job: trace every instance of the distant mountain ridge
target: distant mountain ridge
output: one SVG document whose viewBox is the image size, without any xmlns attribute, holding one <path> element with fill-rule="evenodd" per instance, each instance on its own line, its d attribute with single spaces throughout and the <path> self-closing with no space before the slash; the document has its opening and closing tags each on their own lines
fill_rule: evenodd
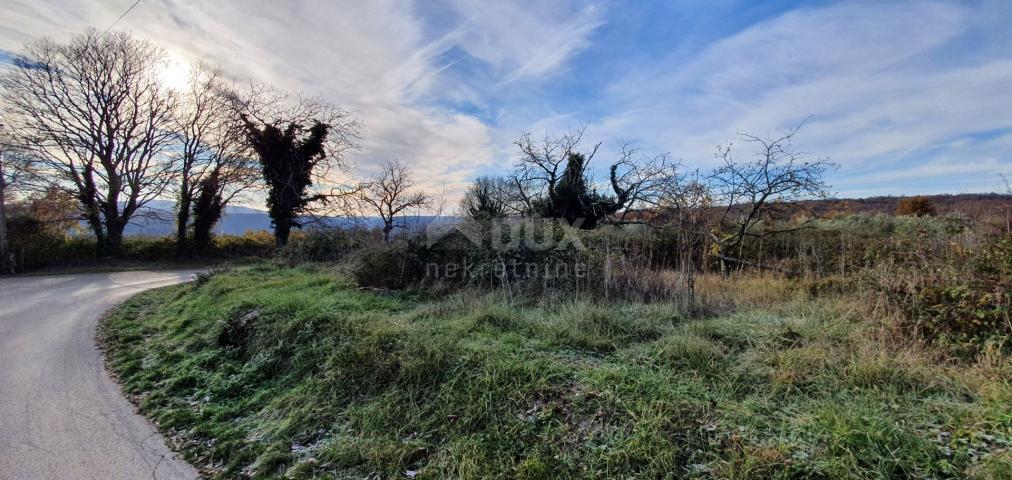
<svg viewBox="0 0 1012 480">
<path fill-rule="evenodd" d="M 962 213 L 974 218 L 989 216 L 1004 216 L 1006 209 L 1012 208 L 1012 195 L 992 193 L 973 194 L 960 194 L 927 195 L 939 214 Z M 803 202 L 817 214 L 821 216 L 844 213 L 894 214 L 900 200 L 911 197 L 897 196 L 881 196 L 858 199 L 836 199 L 812 200 Z M 174 234 L 174 202 L 160 200 L 149 203 L 126 229 L 125 234 L 136 236 L 163 236 Z M 240 235 L 248 231 L 272 230 L 271 221 L 267 212 L 250 207 L 238 206 L 229 206 L 215 230 L 216 234 Z M 333 217 L 326 217 L 320 220 L 328 226 L 346 228 L 357 226 L 368 228 L 379 228 L 383 222 L 377 217 L 365 217 L 353 219 Z M 419 231 L 436 218 L 431 216 L 407 216 L 403 220 L 411 231 Z"/>
<path fill-rule="evenodd" d="M 175 233 L 175 203 L 163 200 L 157 200 L 148 203 L 126 227 L 124 234 L 130 236 L 167 236 Z M 241 235 L 248 231 L 272 230 L 271 219 L 266 211 L 242 206 L 227 206 L 221 220 L 215 229 L 215 233 L 221 235 Z M 343 228 L 360 227 L 368 229 L 382 227 L 382 220 L 378 217 L 362 217 L 356 218 L 334 217 L 320 217 L 307 222 L 307 228 L 312 228 L 314 221 L 316 226 Z M 398 221 L 405 224 L 410 231 L 419 231 L 437 218 L 432 216 L 406 216 Z"/>
</svg>

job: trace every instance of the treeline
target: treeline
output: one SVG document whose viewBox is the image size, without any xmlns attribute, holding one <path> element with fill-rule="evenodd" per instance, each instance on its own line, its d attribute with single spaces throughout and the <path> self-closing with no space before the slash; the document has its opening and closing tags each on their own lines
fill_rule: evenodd
<svg viewBox="0 0 1012 480">
<path fill-rule="evenodd" d="M 73 201 L 75 212 L 104 254 L 115 255 L 122 250 L 124 228 L 138 216 L 152 213 L 145 205 L 158 198 L 175 198 L 176 246 L 178 253 L 207 248 L 226 206 L 258 190 L 265 192 L 278 246 L 286 242 L 292 227 L 297 227 L 311 205 L 335 203 L 360 188 L 335 184 L 329 173 L 348 170 L 344 153 L 353 146 L 358 134 L 358 122 L 344 110 L 321 99 L 283 92 L 255 81 L 240 83 L 229 80 L 218 68 L 204 62 L 192 66 L 186 88 L 172 89 L 162 80 L 168 64 L 164 50 L 124 33 L 101 34 L 92 30 L 61 44 L 47 38 L 30 43 L 0 77 L 2 89 L 3 198 L 61 198 Z M 10 261 L 4 227 L 2 260 Z"/>
<path fill-rule="evenodd" d="M 830 199 L 810 201 L 812 211 L 820 217 L 828 217 L 852 214 L 901 214 L 903 210 L 902 206 L 914 201 L 923 202 L 930 206 L 929 214 L 940 216 L 952 214 L 962 214 L 976 220 L 992 223 L 1000 228 L 1008 229 L 1008 221 L 1012 216 L 1012 194 L 994 193 L 968 193 L 966 194 L 946 194 L 932 195 L 872 197 L 851 199 Z"/>
</svg>

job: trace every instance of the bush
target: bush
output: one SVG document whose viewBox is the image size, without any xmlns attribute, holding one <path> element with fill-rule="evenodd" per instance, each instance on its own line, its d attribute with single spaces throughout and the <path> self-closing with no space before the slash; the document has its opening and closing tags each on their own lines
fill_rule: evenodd
<svg viewBox="0 0 1012 480">
<path fill-rule="evenodd" d="M 971 246 L 978 240 L 970 221 L 961 215 L 948 215 L 944 217 L 899 217 L 880 214 L 872 215 L 858 214 L 835 219 L 814 221 L 805 228 L 759 239 L 750 239 L 744 246 L 743 256 L 757 263 L 766 265 L 794 277 L 850 276 L 860 271 L 884 264 L 917 262 L 916 256 L 923 254 L 943 258 L 953 253 L 952 244 Z M 782 229 L 786 226 L 773 225 L 766 228 Z"/>
<path fill-rule="evenodd" d="M 11 250 L 14 255 L 18 271 L 22 272 L 57 266 L 64 267 L 106 265 L 111 261 L 140 262 L 171 262 L 180 260 L 175 241 L 172 237 L 131 236 L 124 238 L 120 251 L 113 257 L 102 256 L 93 237 L 67 237 L 60 232 L 56 232 L 38 220 L 28 216 L 18 216 L 8 220 L 8 225 L 11 236 Z M 222 259 L 252 257 L 267 257 L 273 253 L 275 243 L 272 235 L 263 231 L 249 231 L 242 235 L 223 235 L 215 237 L 210 249 L 192 253 L 181 260 L 204 259 Z"/>
<path fill-rule="evenodd" d="M 236 257 L 267 257 L 274 253 L 276 243 L 273 234 L 264 230 L 248 230 L 242 235 L 218 235 L 212 238 L 212 248 L 208 255 L 231 258 Z"/>
<path fill-rule="evenodd" d="M 396 241 L 391 243 L 362 250 L 353 261 L 352 274 L 357 282 L 361 287 L 395 289 L 402 289 L 417 284 L 424 276 L 424 266 L 415 254 L 415 246 L 409 241 Z"/>
<path fill-rule="evenodd" d="M 1012 348 L 1005 340 L 1012 334 L 1012 251 L 1012 237 L 994 241 L 972 251 L 960 251 L 948 259 L 918 255 L 919 261 L 888 269 L 880 268 L 877 286 L 902 313 L 904 325 L 928 340 L 951 344 L 960 350 L 972 353 L 989 341 L 996 340 L 1007 349 Z"/>
<path fill-rule="evenodd" d="M 935 216 L 937 213 L 935 207 L 929 198 L 924 196 L 916 196 L 914 197 L 900 200 L 896 211 L 897 215 L 906 216 L 914 216 L 918 217 L 925 216 Z"/>
<path fill-rule="evenodd" d="M 518 220 L 505 225 L 478 221 L 461 224 L 439 236 L 425 238 L 402 238 L 390 244 L 363 249 L 355 257 L 350 271 L 360 286 L 389 289 L 424 288 L 433 291 L 455 290 L 464 288 L 493 289 L 512 295 L 531 296 L 580 293 L 613 300 L 632 300 L 649 302 L 679 300 L 685 296 L 685 279 L 668 269 L 674 262 L 672 236 L 665 231 L 639 227 L 598 229 L 594 231 L 580 230 L 549 222 Z"/>
<path fill-rule="evenodd" d="M 28 215 L 16 215 L 7 220 L 7 229 L 10 235 L 9 239 L 10 251 L 13 253 L 17 270 L 24 271 L 47 265 L 51 262 L 59 261 L 62 257 L 60 250 L 64 241 L 63 236 L 55 232 L 39 219 Z"/>
<path fill-rule="evenodd" d="M 174 258 L 176 257 L 177 248 L 175 240 L 169 236 L 161 237 L 138 236 L 125 239 L 117 256 L 127 259 L 162 261 Z"/>
<path fill-rule="evenodd" d="M 599 259 L 583 247 L 578 230 L 538 221 L 521 221 L 504 227 L 478 222 L 462 224 L 438 237 L 400 239 L 388 245 L 364 250 L 354 261 L 353 274 L 361 286 L 398 289 L 408 287 L 500 288 L 512 293 L 566 290 L 589 290 L 592 282 L 599 281 Z"/>
<path fill-rule="evenodd" d="M 328 229 L 324 230 L 314 230 L 293 234 L 288 244 L 278 252 L 278 257 L 291 265 L 308 262 L 336 262 L 344 259 L 353 252 L 359 250 L 372 241 L 379 240 L 374 233 L 363 230 Z"/>
</svg>

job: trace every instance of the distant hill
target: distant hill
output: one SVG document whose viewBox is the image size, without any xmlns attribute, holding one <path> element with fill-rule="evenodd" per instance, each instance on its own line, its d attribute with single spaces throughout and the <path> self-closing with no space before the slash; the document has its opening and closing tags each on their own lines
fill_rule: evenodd
<svg viewBox="0 0 1012 480">
<path fill-rule="evenodd" d="M 175 202 L 163 200 L 154 200 L 145 205 L 145 207 L 138 212 L 127 226 L 124 233 L 130 236 L 159 236 L 172 235 L 175 230 Z M 241 234 L 249 230 L 270 230 L 270 219 L 267 212 L 244 206 L 227 206 L 221 222 L 215 232 L 221 234 Z"/>
<path fill-rule="evenodd" d="M 925 195 L 937 209 L 938 215 L 946 215 L 952 213 L 960 213 L 976 219 L 981 219 L 995 217 L 1004 217 L 1006 210 L 1012 206 L 1012 195 L 991 193 L 981 194 L 959 194 Z M 807 206 L 820 216 L 827 216 L 832 214 L 861 213 L 873 213 L 894 214 L 900 201 L 910 196 L 882 196 L 857 199 L 829 199 L 804 202 Z"/>
<path fill-rule="evenodd" d="M 215 230 L 217 234 L 242 234 L 247 231 L 270 230 L 271 225 L 270 219 L 266 212 L 254 213 L 233 212 L 225 213 Z M 175 222 L 171 215 L 165 215 L 160 212 L 156 214 L 143 214 L 134 219 L 125 229 L 125 234 L 133 236 L 162 236 L 174 234 L 175 228 Z"/>
<path fill-rule="evenodd" d="M 978 220 L 991 219 L 1004 219 L 1007 211 L 1012 211 L 1012 195 L 988 193 L 976 194 L 927 195 L 939 214 L 961 213 Z M 905 196 L 882 196 L 857 199 L 831 199 L 806 201 L 804 205 L 820 216 L 861 213 L 874 214 L 894 214 L 899 203 Z M 126 228 L 126 235 L 161 236 L 170 235 L 174 233 L 173 202 L 159 201 L 148 204 L 148 209 Z M 218 234 L 240 235 L 248 231 L 271 230 L 271 222 L 267 212 L 247 207 L 228 207 L 216 230 Z M 346 228 L 354 226 L 377 228 L 383 224 L 378 217 L 365 217 L 352 220 L 344 218 L 325 218 L 321 221 L 329 226 Z M 430 216 L 411 216 L 404 219 L 411 231 L 419 231 L 435 219 Z"/>
<path fill-rule="evenodd" d="M 171 235 L 175 233 L 174 203 L 166 201 L 155 201 L 148 204 L 144 210 L 138 213 L 125 230 L 125 236 L 162 236 Z M 215 234 L 241 235 L 248 231 L 272 230 L 270 217 L 267 212 L 247 207 L 233 207 L 229 206 L 215 230 Z M 365 217 L 352 219 L 333 217 L 315 218 L 318 226 L 349 228 L 357 226 L 370 229 L 381 227 L 382 221 L 377 217 Z M 410 231 L 419 231 L 433 221 L 436 217 L 428 216 L 407 216 L 402 220 Z"/>
<path fill-rule="evenodd" d="M 1012 221 L 1012 195 L 991 193 L 981 194 L 959 194 L 925 195 L 935 208 L 937 215 L 942 216 L 955 213 L 963 214 L 974 220 L 1005 227 Z M 819 217 L 832 217 L 851 214 L 895 214 L 900 201 L 913 196 L 881 196 L 856 199 L 830 199 L 802 201 L 795 214 L 814 214 Z M 664 213 L 648 210 L 638 210 L 627 215 L 626 220 L 635 221 L 664 222 Z M 724 207 L 713 207 L 713 213 L 719 215 Z"/>
</svg>

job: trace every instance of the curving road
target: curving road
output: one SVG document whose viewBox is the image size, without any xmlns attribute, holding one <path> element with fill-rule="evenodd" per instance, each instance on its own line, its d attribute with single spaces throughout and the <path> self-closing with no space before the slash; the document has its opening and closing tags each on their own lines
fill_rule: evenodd
<svg viewBox="0 0 1012 480">
<path fill-rule="evenodd" d="M 198 479 L 196 470 L 169 450 L 153 425 L 138 414 L 109 377 L 95 343 L 95 329 L 98 317 L 114 305 L 143 290 L 191 280 L 193 271 L 181 272 L 127 272 L 9 278 L 0 278 L 0 479 L 34 480 L 51 479 L 101 480 L 176 479 Z"/>
</svg>

